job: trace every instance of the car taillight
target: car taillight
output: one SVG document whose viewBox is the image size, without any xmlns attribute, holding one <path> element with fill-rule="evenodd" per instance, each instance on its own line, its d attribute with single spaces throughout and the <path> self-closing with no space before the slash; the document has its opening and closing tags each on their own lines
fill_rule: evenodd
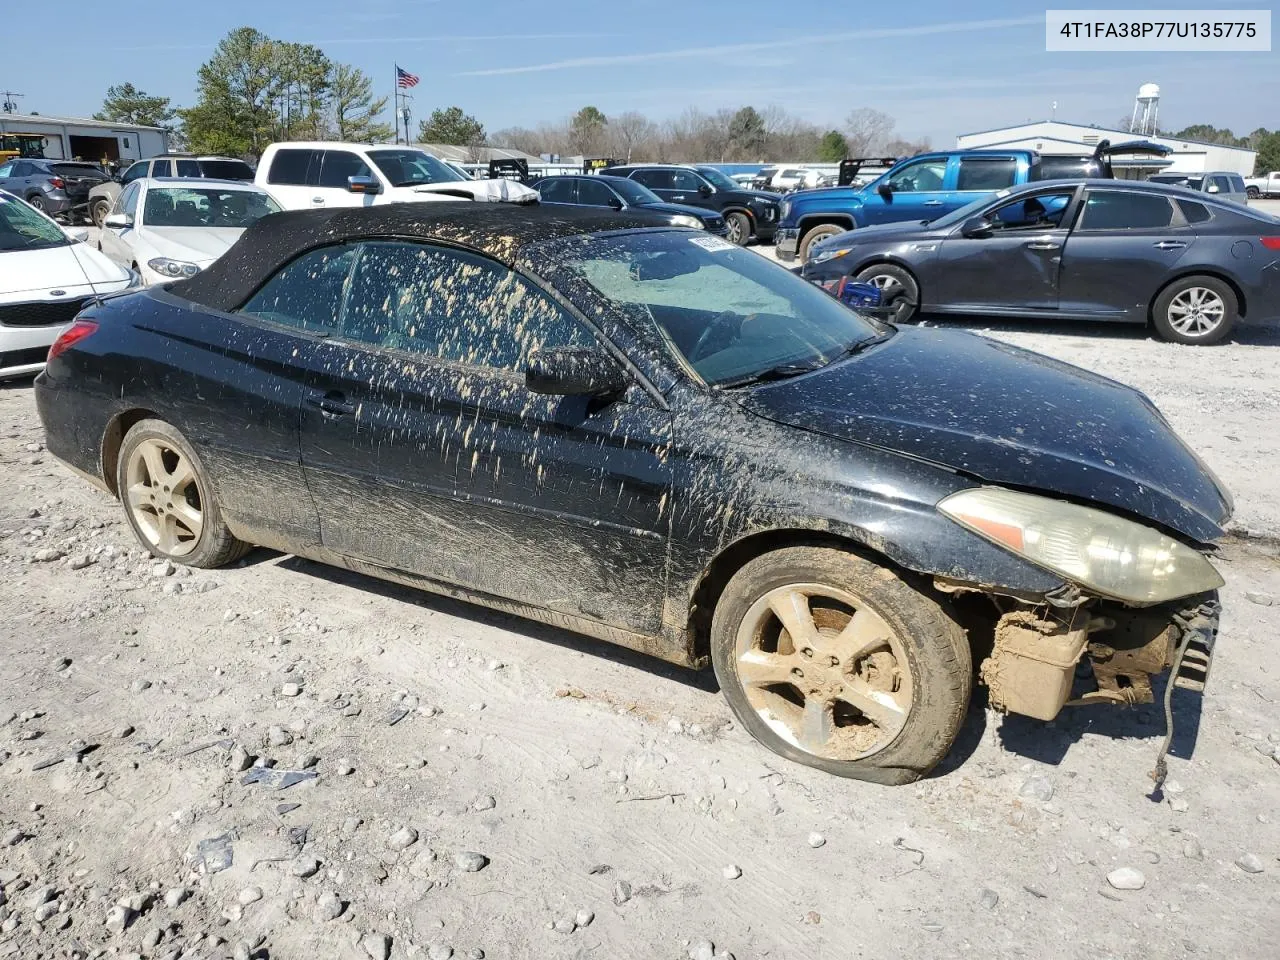
<svg viewBox="0 0 1280 960">
<path fill-rule="evenodd" d="M 98 330 L 98 324 L 90 320 L 76 320 L 60 335 L 50 347 L 47 360 L 51 361 L 59 356 L 71 347 L 90 336 Z"/>
<path fill-rule="evenodd" d="M 1272 237 L 1264 237 L 1260 238 L 1262 244 L 1265 248 L 1273 250 L 1280 250 L 1280 236 L 1276 236 Z"/>
<path fill-rule="evenodd" d="M 49 180 L 49 185 L 55 189 L 61 189 L 65 187 L 65 182 L 62 178 L 54 177 Z"/>
</svg>

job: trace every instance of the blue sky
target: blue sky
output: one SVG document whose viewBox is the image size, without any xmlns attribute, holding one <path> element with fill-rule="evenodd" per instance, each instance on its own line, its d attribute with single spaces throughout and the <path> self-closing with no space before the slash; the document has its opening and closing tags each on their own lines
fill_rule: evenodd
<svg viewBox="0 0 1280 960">
<path fill-rule="evenodd" d="M 816 123 L 836 126 L 853 107 L 875 107 L 896 116 L 901 135 L 930 137 L 935 146 L 952 146 L 955 134 L 1045 117 L 1056 99 L 1058 119 L 1109 125 L 1129 114 L 1138 85 L 1149 80 L 1162 86 L 1161 125 L 1173 129 L 1198 121 L 1231 127 L 1238 133 L 1280 125 L 1280 53 L 1211 54 L 1045 53 L 1043 7 L 991 0 L 961 3 L 927 0 L 906 4 L 802 4 L 797 8 L 775 0 L 552 0 L 546 3 L 442 0 L 230 0 L 164 9 L 63 0 L 58 6 L 57 44 L 51 44 L 47 11 L 37 4 L 20 4 L 6 13 L 0 86 L 26 94 L 19 109 L 86 117 L 98 108 L 107 85 L 126 81 L 185 106 L 193 101 L 196 69 L 228 29 L 251 24 L 274 38 L 319 44 L 333 59 L 357 64 L 390 93 L 394 61 L 422 77 L 413 106 L 416 121 L 438 105 L 459 104 L 490 130 L 560 119 L 591 102 L 608 114 L 636 109 L 660 120 L 688 107 L 780 106 Z M 1195 0 L 1197 8 L 1238 8 L 1248 3 Z M 39 43 L 13 43 L 12 37 L 42 37 Z"/>
</svg>

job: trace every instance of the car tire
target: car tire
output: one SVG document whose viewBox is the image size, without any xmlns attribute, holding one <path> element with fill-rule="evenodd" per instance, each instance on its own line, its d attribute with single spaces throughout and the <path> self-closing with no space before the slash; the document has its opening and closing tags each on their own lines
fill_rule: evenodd
<svg viewBox="0 0 1280 960">
<path fill-rule="evenodd" d="M 195 567 L 214 568 L 231 563 L 245 555 L 253 546 L 237 539 L 225 525 L 217 497 L 199 456 L 176 428 L 160 419 L 144 419 L 133 426 L 123 438 L 117 462 L 116 487 L 128 521 L 140 543 L 156 557 Z"/>
<path fill-rule="evenodd" d="M 109 201 L 101 199 L 94 202 L 91 208 L 91 218 L 94 225 L 100 229 L 104 227 L 104 222 L 107 215 L 109 215 L 111 205 Z"/>
<path fill-rule="evenodd" d="M 802 265 L 808 261 L 811 248 L 818 242 L 832 236 L 845 232 L 847 228 L 838 224 L 822 224 L 812 228 L 803 234 L 798 250 L 798 259 Z"/>
<path fill-rule="evenodd" d="M 35 194 L 27 198 L 27 203 L 36 210 L 42 213 L 47 212 L 47 206 L 42 196 L 38 194 Z"/>
<path fill-rule="evenodd" d="M 744 213 L 733 211 L 725 214 L 726 228 L 726 238 L 729 242 L 745 247 L 751 238 L 752 230 L 751 219 Z"/>
<path fill-rule="evenodd" d="M 872 283 L 881 291 L 882 307 L 893 308 L 887 312 L 888 319 L 894 323 L 908 323 L 917 312 L 920 300 L 919 286 L 910 272 L 894 264 L 880 263 L 865 268 L 855 276 L 858 281 Z"/>
<path fill-rule="evenodd" d="M 1155 299 L 1152 309 L 1152 321 L 1158 336 L 1167 341 L 1190 345 L 1210 345 L 1220 342 L 1230 334 L 1238 319 L 1239 311 L 1237 297 L 1231 287 L 1223 281 L 1211 276 L 1196 275 L 1181 278 L 1166 286 Z"/>
<path fill-rule="evenodd" d="M 1261 191 L 1256 187 L 1251 186 L 1246 188 L 1246 195 L 1248 199 L 1261 199 Z"/>
<path fill-rule="evenodd" d="M 888 569 L 847 551 L 826 547 L 802 546 L 778 550 L 749 561 L 728 582 L 713 613 L 710 644 L 713 664 L 720 687 L 737 718 L 758 741 L 782 757 L 840 776 L 888 784 L 905 784 L 926 775 L 948 753 L 963 722 L 973 688 L 972 660 L 965 632 L 942 604 Z M 792 621 L 801 640 L 794 640 L 782 617 Z"/>
</svg>

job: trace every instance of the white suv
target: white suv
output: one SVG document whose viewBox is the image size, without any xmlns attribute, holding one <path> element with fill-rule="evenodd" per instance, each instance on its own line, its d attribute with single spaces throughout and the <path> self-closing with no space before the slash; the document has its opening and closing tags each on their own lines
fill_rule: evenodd
<svg viewBox="0 0 1280 960">
<path fill-rule="evenodd" d="M 370 145 L 335 142 L 287 142 L 268 145 L 258 165 L 254 182 L 273 196 L 284 209 L 367 206 L 387 203 L 461 199 L 526 203 L 537 202 L 538 193 L 520 183 L 507 180 L 471 180 L 437 158 L 417 148 L 403 145 Z"/>
</svg>

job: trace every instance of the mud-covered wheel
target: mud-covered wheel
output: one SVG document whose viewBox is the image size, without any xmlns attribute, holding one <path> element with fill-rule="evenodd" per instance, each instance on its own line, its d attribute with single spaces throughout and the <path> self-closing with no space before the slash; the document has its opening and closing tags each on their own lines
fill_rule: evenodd
<svg viewBox="0 0 1280 960">
<path fill-rule="evenodd" d="M 964 631 L 937 601 L 916 589 L 894 573 L 854 554 L 826 547 L 794 547 L 771 552 L 748 563 L 728 582 L 712 617 L 711 652 L 717 679 L 735 715 L 758 740 L 783 757 L 841 776 L 891 784 L 912 782 L 927 773 L 947 754 L 961 726 L 972 691 L 971 656 Z"/>
<path fill-rule="evenodd" d="M 1228 284 L 1214 277 L 1206 276 L 1188 276 L 1173 282 L 1158 295 L 1152 307 L 1152 322 L 1159 336 L 1168 341 L 1191 345 L 1211 345 L 1219 342 L 1229 335 L 1238 319 L 1239 311 L 1238 302 L 1234 292 Z"/>
<path fill-rule="evenodd" d="M 733 211 L 725 214 L 726 228 L 726 240 L 739 246 L 746 246 L 752 235 L 751 219 L 744 213 Z"/>
<path fill-rule="evenodd" d="M 799 246 L 798 255 L 801 263 L 807 263 L 813 246 L 821 241 L 846 231 L 847 228 L 838 224 L 821 224 L 810 229 L 804 234 Z"/>
<path fill-rule="evenodd" d="M 859 272 L 856 278 L 858 281 L 872 283 L 880 290 L 882 306 L 889 308 L 888 317 L 893 323 L 905 323 L 911 320 L 918 308 L 920 299 L 919 287 L 914 277 L 905 269 L 894 264 L 883 263 L 870 266 Z"/>
<path fill-rule="evenodd" d="M 91 218 L 94 225 L 100 229 L 104 227 L 106 216 L 109 214 L 111 205 L 109 200 L 102 199 L 94 201 L 91 207 Z"/>
<path fill-rule="evenodd" d="M 175 428 L 161 420 L 149 419 L 136 423 L 123 438 L 117 465 L 117 489 L 128 520 L 137 538 L 155 556 L 196 567 L 211 568 L 221 566 L 240 558 L 252 547 L 234 537 L 223 521 L 218 501 L 197 454 Z"/>
</svg>

